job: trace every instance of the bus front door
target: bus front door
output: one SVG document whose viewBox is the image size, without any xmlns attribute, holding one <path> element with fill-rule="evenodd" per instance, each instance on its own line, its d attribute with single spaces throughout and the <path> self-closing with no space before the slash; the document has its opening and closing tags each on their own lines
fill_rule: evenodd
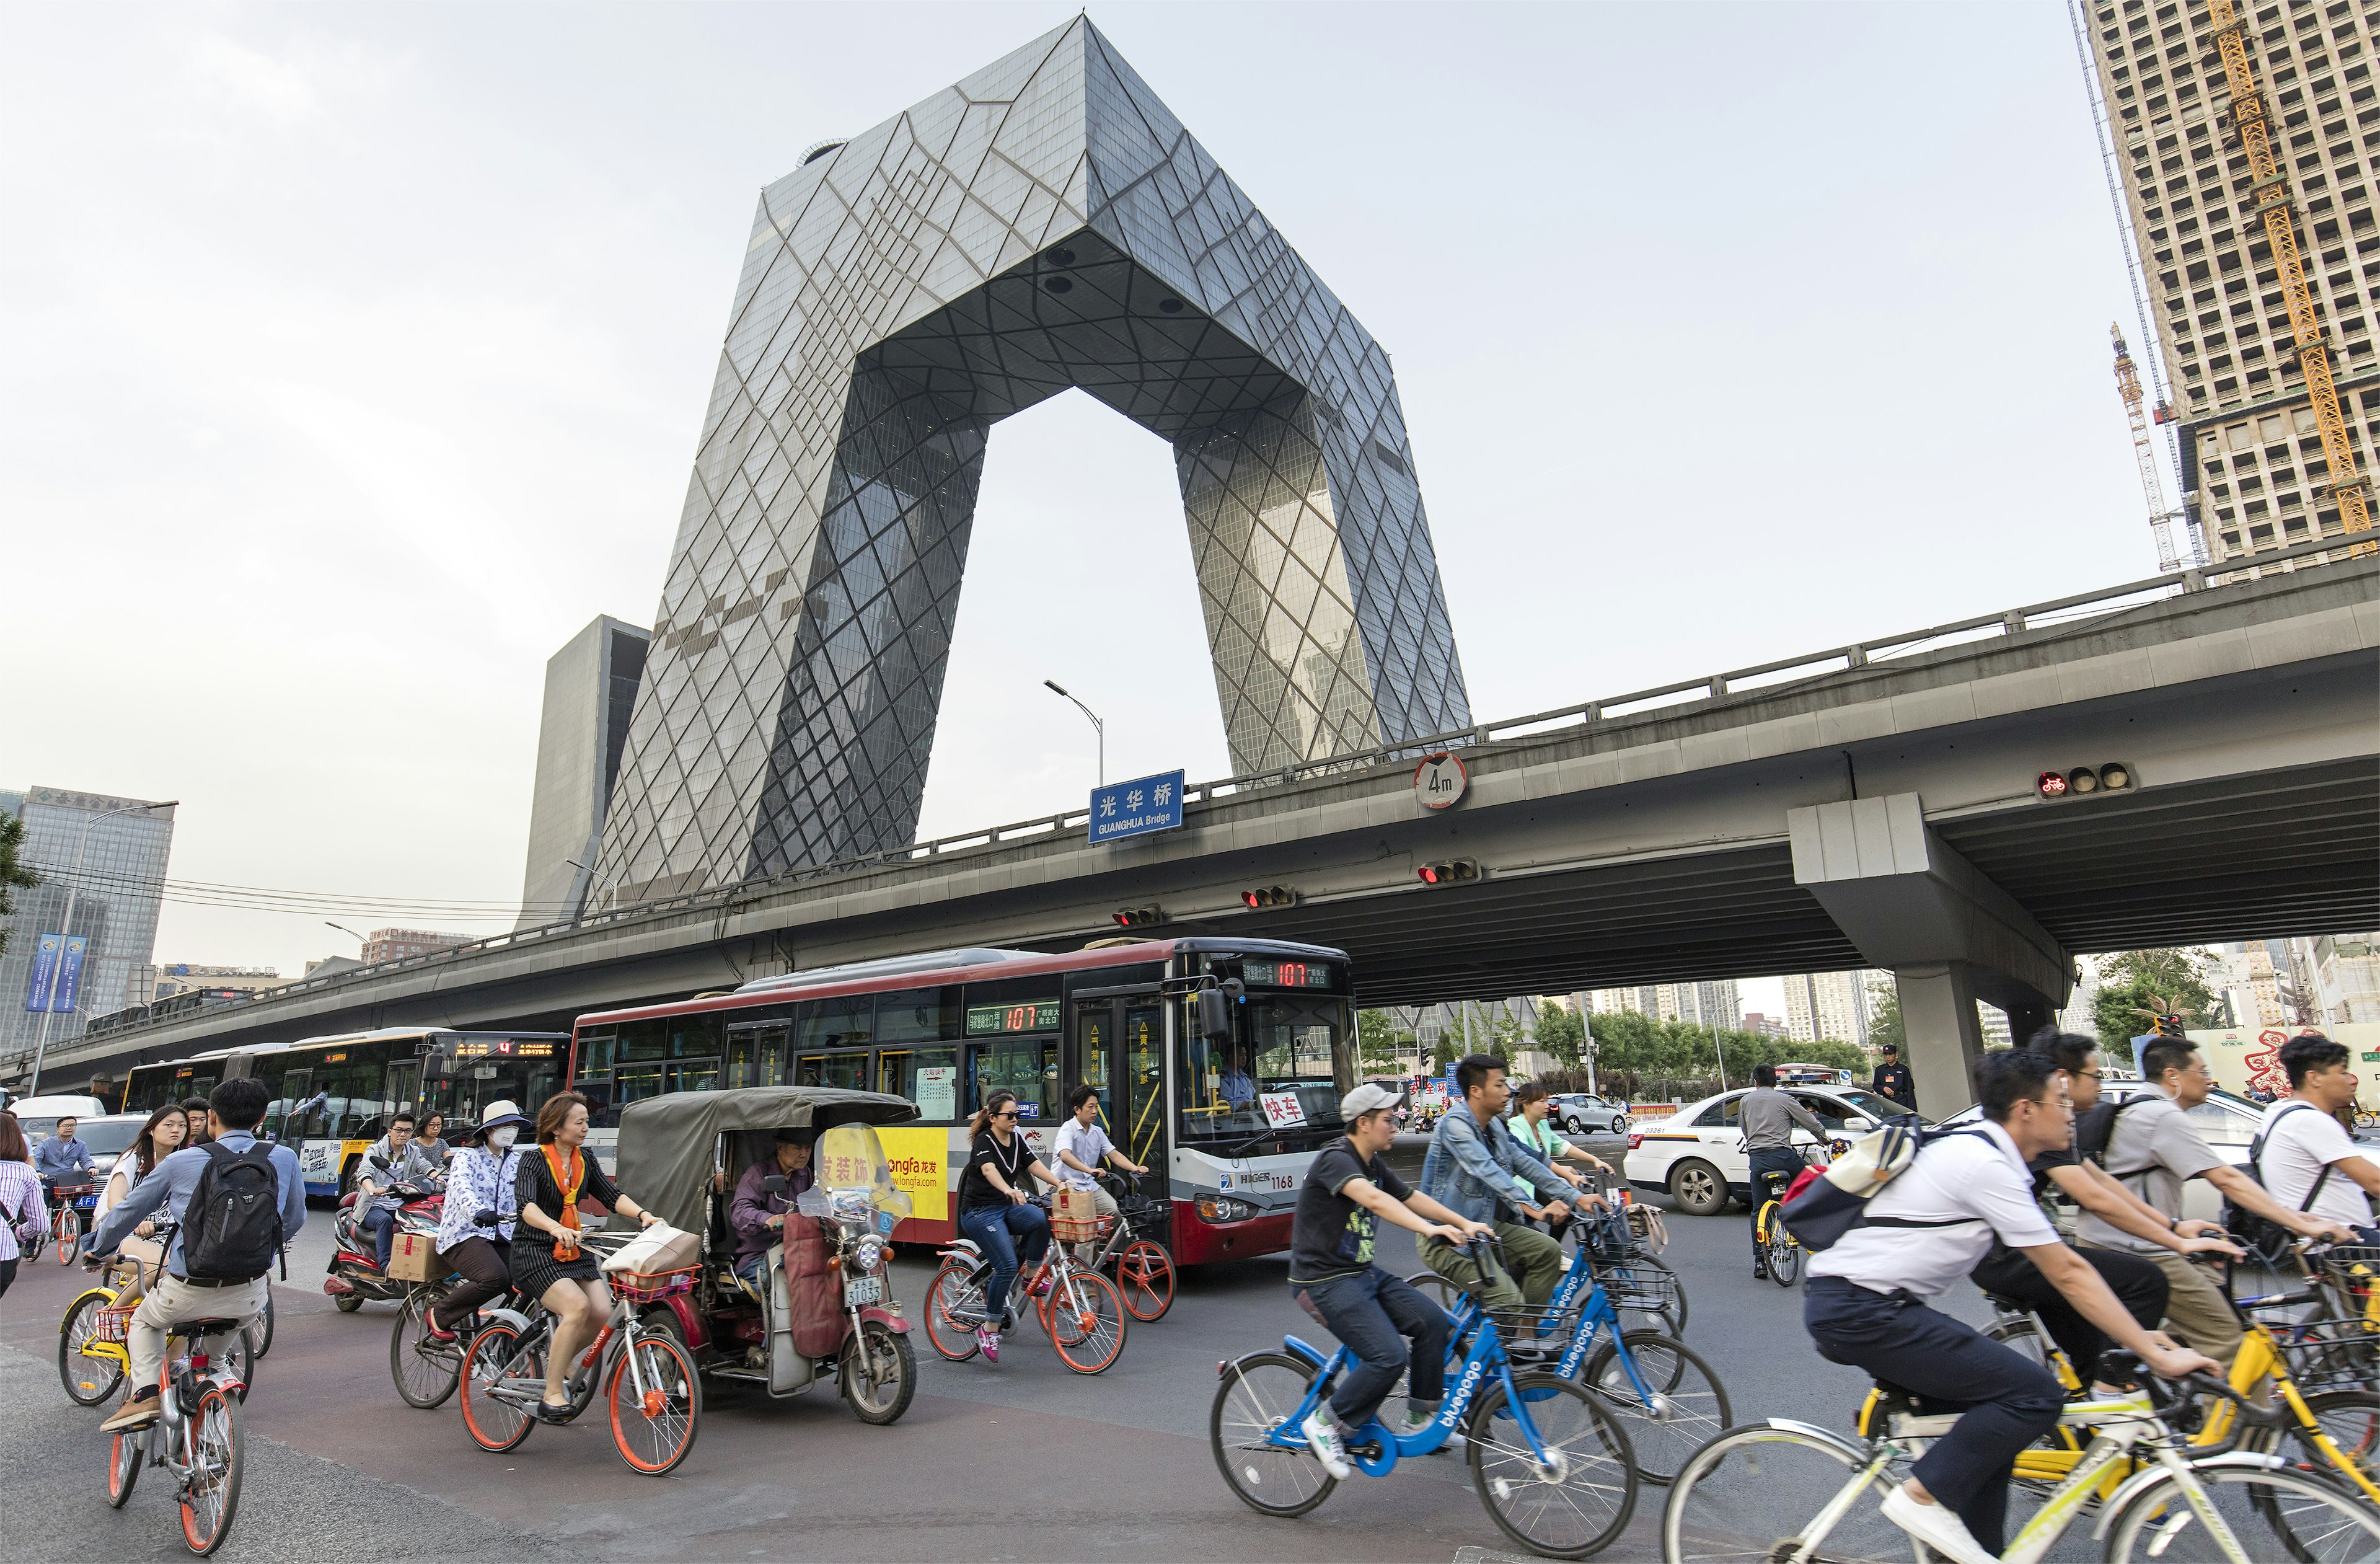
<svg viewBox="0 0 2380 1564">
<path fill-rule="evenodd" d="M 1075 1000 L 1074 1078 L 1091 1085 L 1099 1093 L 1102 1125 L 1118 1150 L 1134 1162 L 1150 1168 L 1150 1175 L 1133 1182 L 1141 1194 L 1162 1200 L 1167 1190 L 1167 1136 L 1162 1090 L 1166 1014 L 1160 999 L 1154 995 Z"/>
</svg>

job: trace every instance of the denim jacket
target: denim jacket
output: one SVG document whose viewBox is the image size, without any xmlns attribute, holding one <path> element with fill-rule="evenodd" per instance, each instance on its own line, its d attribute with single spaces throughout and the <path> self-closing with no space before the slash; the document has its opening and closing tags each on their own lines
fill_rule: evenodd
<svg viewBox="0 0 2380 1564">
<path fill-rule="evenodd" d="M 1538 1154 L 1519 1141 L 1500 1121 L 1492 1122 L 1484 1134 L 1464 1102 L 1451 1106 L 1436 1126 L 1422 1170 L 1421 1191 L 1469 1220 L 1491 1223 L 1499 1218 L 1499 1205 L 1516 1207 L 1570 1196 L 1570 1187 Z"/>
</svg>

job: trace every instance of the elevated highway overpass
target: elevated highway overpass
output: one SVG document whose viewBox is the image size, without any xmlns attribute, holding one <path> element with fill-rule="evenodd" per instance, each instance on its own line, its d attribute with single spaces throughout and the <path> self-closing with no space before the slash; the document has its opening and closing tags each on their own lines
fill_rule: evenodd
<svg viewBox="0 0 2380 1564">
<path fill-rule="evenodd" d="M 53 1083 L 195 1051 L 383 1024 L 565 1026 L 581 1011 L 686 996 L 782 972 L 946 945 L 1056 948 L 1116 934 L 1116 910 L 1157 908 L 1172 931 L 1313 940 L 1350 950 L 1365 1002 L 1387 1004 L 1870 965 L 1897 973 L 1929 1109 L 1963 1104 L 1961 1057 L 1980 1047 L 1972 1000 L 1999 1004 L 2022 1029 L 2068 999 L 2075 952 L 2380 926 L 2380 560 L 2356 560 L 2209 587 L 2192 572 L 1480 727 L 1435 741 L 1192 787 L 1182 830 L 1092 847 L 1079 810 L 673 901 L 615 910 L 286 988 L 195 1016 L 54 1047 L 44 1073 Z M 1443 812 L 1421 807 L 1412 784 L 1416 754 L 1451 746 L 1469 770 L 1466 795 Z M 2132 790 L 2046 802 L 2037 775 L 2116 761 L 2131 770 Z M 1477 879 L 1425 886 L 1423 864 L 1475 862 Z M 1293 905 L 1251 911 L 1241 891 L 1278 884 L 1299 893 Z"/>
</svg>

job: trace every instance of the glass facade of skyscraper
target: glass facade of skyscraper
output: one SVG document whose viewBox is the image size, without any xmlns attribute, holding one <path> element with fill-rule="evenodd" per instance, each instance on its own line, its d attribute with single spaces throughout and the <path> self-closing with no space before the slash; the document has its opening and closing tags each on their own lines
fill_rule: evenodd
<svg viewBox="0 0 2380 1564">
<path fill-rule="evenodd" d="M 1076 386 L 1172 444 L 1232 762 L 1245 773 L 1464 727 L 1472 719 L 1388 356 L 1092 25 L 1080 17 L 860 137 L 820 148 L 761 195 L 593 879 L 593 898 L 634 902 L 896 847 L 912 840 L 923 791 L 987 438 L 993 422 Z M 1113 549 L 1118 609 L 1148 586 L 1136 538 L 1121 527 Z"/>
<path fill-rule="evenodd" d="M 136 976 L 152 963 L 174 825 L 173 808 L 98 818 L 143 801 L 37 785 L 22 795 L 20 862 L 42 877 L 40 885 L 13 891 L 14 914 L 2 921 L 10 935 L 0 957 L 0 1056 L 32 1049 L 41 1036 L 42 1013 L 26 1009 L 40 935 L 63 931 L 88 940 L 74 1012 L 49 1015 L 50 1042 L 79 1035 L 89 1019 L 151 999 L 137 991 Z M 73 901 L 71 927 L 64 927 L 70 891 Z M 75 870 L 79 845 L 82 867 L 79 879 Z"/>
</svg>

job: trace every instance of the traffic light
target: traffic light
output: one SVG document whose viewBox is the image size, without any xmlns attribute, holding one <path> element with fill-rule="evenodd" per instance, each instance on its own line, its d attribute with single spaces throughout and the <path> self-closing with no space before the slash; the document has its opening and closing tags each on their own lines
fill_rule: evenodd
<svg viewBox="0 0 2380 1564">
<path fill-rule="evenodd" d="M 2085 766 L 2063 773 L 2053 770 L 2040 772 L 2036 784 L 2038 795 L 2045 799 L 2059 799 L 2079 797 L 2105 792 L 2131 791 L 2135 784 L 2130 767 L 2120 762 L 2109 762 L 2095 768 Z"/>
<path fill-rule="evenodd" d="M 1477 880 L 1480 877 L 1480 867 L 1475 860 L 1455 859 L 1448 861 L 1424 864 L 1417 870 L 1417 876 L 1424 884 L 1434 886 Z"/>
<path fill-rule="evenodd" d="M 1295 905 L 1302 898 L 1300 893 L 1293 888 L 1279 885 L 1242 890 L 1239 897 L 1247 908 L 1257 910 Z"/>
<path fill-rule="evenodd" d="M 1121 927 L 1136 927 L 1157 924 L 1165 920 L 1161 909 L 1154 906 L 1117 910 L 1112 915 L 1114 922 Z"/>
</svg>

